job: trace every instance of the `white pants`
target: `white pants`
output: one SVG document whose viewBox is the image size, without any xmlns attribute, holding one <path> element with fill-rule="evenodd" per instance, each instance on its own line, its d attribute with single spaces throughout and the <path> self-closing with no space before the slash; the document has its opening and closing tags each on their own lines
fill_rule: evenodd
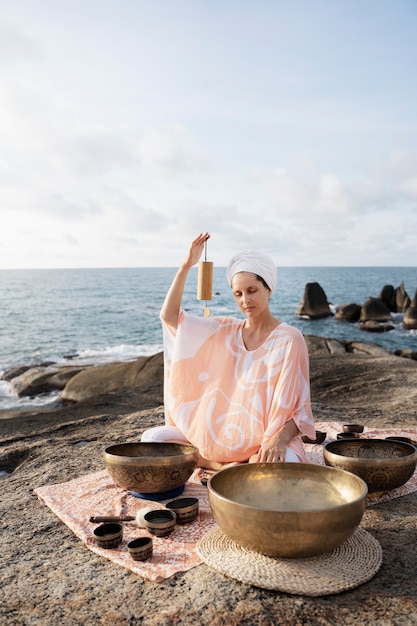
<svg viewBox="0 0 417 626">
<path fill-rule="evenodd" d="M 180 441 L 188 444 L 189 442 L 180 430 L 174 426 L 160 426 L 151 428 L 143 432 L 141 440 L 143 442 L 163 443 L 173 441 Z M 296 454 L 292 449 L 286 448 L 285 462 L 301 462 Z"/>
</svg>

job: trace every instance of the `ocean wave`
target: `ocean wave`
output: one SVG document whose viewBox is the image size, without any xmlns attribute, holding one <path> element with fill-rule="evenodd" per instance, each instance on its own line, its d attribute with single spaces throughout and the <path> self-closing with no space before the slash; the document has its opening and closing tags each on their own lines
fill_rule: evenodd
<svg viewBox="0 0 417 626">
<path fill-rule="evenodd" d="M 15 392 L 11 384 L 6 381 L 0 381 L 0 411 L 17 410 L 25 410 L 51 408 L 59 405 L 59 393 L 58 391 L 37 395 L 39 396 L 29 396 L 19 397 Z"/>
<path fill-rule="evenodd" d="M 135 345 L 121 344 L 122 345 L 100 348 L 90 348 L 82 350 L 76 355 L 67 356 L 66 360 L 70 359 L 75 362 L 81 362 L 87 364 L 97 364 L 120 361 L 125 361 L 134 360 L 143 356 L 150 356 L 162 352 L 163 348 L 162 344 Z"/>
</svg>

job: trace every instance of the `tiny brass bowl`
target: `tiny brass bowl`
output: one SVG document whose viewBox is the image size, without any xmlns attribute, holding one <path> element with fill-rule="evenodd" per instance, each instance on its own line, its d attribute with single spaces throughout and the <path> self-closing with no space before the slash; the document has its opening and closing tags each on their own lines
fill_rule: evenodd
<svg viewBox="0 0 417 626">
<path fill-rule="evenodd" d="M 170 491 L 183 486 L 189 478 L 197 465 L 198 455 L 198 449 L 188 444 L 139 442 L 135 443 L 116 444 L 106 448 L 103 455 L 104 462 L 107 470 L 115 484 L 124 489 L 142 493 L 151 493 L 155 494 Z"/>
<path fill-rule="evenodd" d="M 320 444 L 323 443 L 326 438 L 327 434 L 326 432 L 316 430 L 316 435 L 315 439 L 312 439 L 304 435 L 301 438 L 304 443 L 316 444 Z"/>
<path fill-rule="evenodd" d="M 417 460 L 417 449 L 411 444 L 397 440 L 377 439 L 351 439 L 342 441 L 333 441 L 326 444 L 323 449 L 323 454 L 326 465 L 331 466 L 348 471 L 360 477 L 367 483 L 370 494 L 393 489 L 401 486 L 409 480 L 415 471 Z"/>
<path fill-rule="evenodd" d="M 265 555 L 286 558 L 304 558 L 319 555 L 340 545 L 351 536 L 361 521 L 366 505 L 367 487 L 364 481 L 351 473 L 320 465 L 289 463 L 253 463 L 227 468 L 218 472 L 210 478 L 208 483 L 209 503 L 215 519 L 222 531 L 232 540 L 244 547 Z"/>
<path fill-rule="evenodd" d="M 176 513 L 177 518 L 176 520 L 178 524 L 182 524 L 191 522 L 197 517 L 199 510 L 199 502 L 197 498 L 189 497 L 183 497 L 185 498 L 180 498 L 167 503 L 166 507 Z"/>
<path fill-rule="evenodd" d="M 359 433 L 353 432 L 341 432 L 336 435 L 337 440 L 343 440 L 355 438 L 359 438 Z"/>
<path fill-rule="evenodd" d="M 364 429 L 364 425 L 360 424 L 344 424 L 343 427 L 343 432 L 348 433 L 363 433 Z"/>
<path fill-rule="evenodd" d="M 123 533 L 123 529 L 121 524 L 115 523 L 104 523 L 94 529 L 94 538 L 97 545 L 102 548 L 109 549 L 118 547 L 122 539 Z"/>
<path fill-rule="evenodd" d="M 173 531 L 176 524 L 176 516 L 175 512 L 168 509 L 157 509 L 145 514 L 144 518 L 144 522 L 147 530 L 158 537 L 162 537 L 168 535 Z"/>
<path fill-rule="evenodd" d="M 148 559 L 152 557 L 153 551 L 153 543 L 152 538 L 148 537 L 140 537 L 129 541 L 127 545 L 129 553 L 132 558 L 137 561 L 143 561 Z"/>
</svg>

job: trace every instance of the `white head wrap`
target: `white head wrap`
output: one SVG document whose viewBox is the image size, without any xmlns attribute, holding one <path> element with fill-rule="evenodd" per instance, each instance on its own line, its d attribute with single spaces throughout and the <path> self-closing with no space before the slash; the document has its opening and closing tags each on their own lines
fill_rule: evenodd
<svg viewBox="0 0 417 626">
<path fill-rule="evenodd" d="M 263 278 L 266 283 L 271 290 L 274 291 L 277 283 L 277 269 L 274 263 L 270 257 L 263 253 L 255 250 L 246 249 L 237 253 L 230 261 L 227 268 L 227 279 L 230 286 L 234 275 L 239 272 L 250 272 Z"/>
</svg>

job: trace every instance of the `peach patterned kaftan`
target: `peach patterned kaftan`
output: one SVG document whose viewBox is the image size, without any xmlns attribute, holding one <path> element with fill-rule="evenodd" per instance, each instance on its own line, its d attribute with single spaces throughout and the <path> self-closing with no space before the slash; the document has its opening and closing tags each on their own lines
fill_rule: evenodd
<svg viewBox="0 0 417 626">
<path fill-rule="evenodd" d="M 242 336 L 244 321 L 231 317 L 202 318 L 180 311 L 177 330 L 163 322 L 165 367 L 165 417 L 167 425 L 175 425 L 206 459 L 221 462 L 242 462 L 258 451 L 261 444 L 266 442 L 292 418 L 300 432 L 288 445 L 302 461 L 306 460 L 301 434 L 315 439 L 315 430 L 310 405 L 309 364 L 307 348 L 301 331 L 283 322 L 274 329 L 262 346 L 250 352 L 246 349 Z"/>
</svg>

